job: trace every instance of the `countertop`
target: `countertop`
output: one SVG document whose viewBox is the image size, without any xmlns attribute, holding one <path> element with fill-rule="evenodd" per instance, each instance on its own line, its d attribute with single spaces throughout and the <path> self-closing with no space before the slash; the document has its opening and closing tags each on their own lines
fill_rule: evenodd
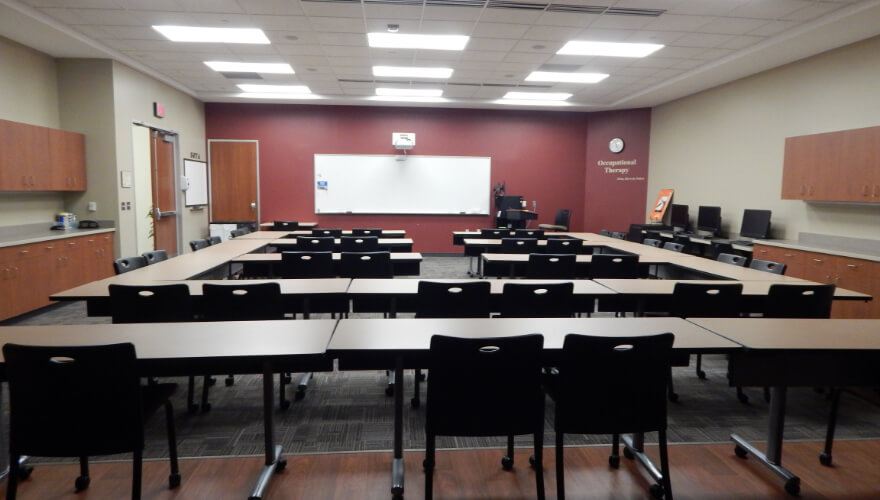
<svg viewBox="0 0 880 500">
<path fill-rule="evenodd" d="M 97 234 L 101 234 L 115 231 L 115 227 L 101 227 L 93 229 L 76 229 L 54 230 L 50 229 L 51 224 L 28 224 L 30 225 L 4 227 L 0 228 L 0 247 L 5 247 L 67 238 Z"/>
<path fill-rule="evenodd" d="M 880 262 L 880 242 L 873 240 L 866 240 L 825 235 L 807 235 L 806 240 L 803 236 L 797 240 L 753 240 L 755 244 L 807 251 Z"/>
</svg>

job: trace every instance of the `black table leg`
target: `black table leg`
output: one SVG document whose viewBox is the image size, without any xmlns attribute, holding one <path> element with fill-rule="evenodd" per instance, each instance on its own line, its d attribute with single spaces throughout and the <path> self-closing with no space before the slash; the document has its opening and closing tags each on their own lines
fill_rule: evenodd
<svg viewBox="0 0 880 500">
<path fill-rule="evenodd" d="M 281 455 L 282 447 L 274 444 L 274 427 L 273 414 L 274 396 L 272 363 L 265 360 L 263 373 L 264 431 L 265 462 L 253 491 L 248 500 L 261 500 L 265 490 L 269 483 L 272 474 L 283 470 L 286 465 L 286 460 Z"/>
<path fill-rule="evenodd" d="M 392 480 L 391 491 L 393 499 L 402 499 L 404 491 L 404 469 L 403 446 L 403 357 L 399 355 L 396 359 L 394 372 L 395 376 L 394 387 L 394 424 L 392 472 Z"/>
</svg>

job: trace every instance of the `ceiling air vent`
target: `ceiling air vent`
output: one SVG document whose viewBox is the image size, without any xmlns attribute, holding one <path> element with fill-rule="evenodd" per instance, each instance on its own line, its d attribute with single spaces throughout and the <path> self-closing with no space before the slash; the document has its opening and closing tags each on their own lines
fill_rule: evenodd
<svg viewBox="0 0 880 500">
<path fill-rule="evenodd" d="M 546 9 L 548 5 L 547 3 L 540 3 L 524 2 L 500 0 L 489 0 L 487 4 L 487 8 L 510 9 L 533 10 L 540 10 L 542 11 Z"/>
<path fill-rule="evenodd" d="M 607 11 L 609 7 L 603 6 L 573 5 L 569 4 L 550 4 L 547 9 L 548 12 L 565 12 L 572 13 L 595 14 L 601 14 Z"/>
<path fill-rule="evenodd" d="M 260 80 L 264 79 L 257 73 L 253 72 L 220 72 L 220 74 L 229 79 L 241 79 Z"/>
<path fill-rule="evenodd" d="M 608 8 L 604 14 L 613 15 L 641 16 L 652 17 L 658 17 L 667 11 L 664 9 L 646 9 L 624 8 Z"/>
</svg>

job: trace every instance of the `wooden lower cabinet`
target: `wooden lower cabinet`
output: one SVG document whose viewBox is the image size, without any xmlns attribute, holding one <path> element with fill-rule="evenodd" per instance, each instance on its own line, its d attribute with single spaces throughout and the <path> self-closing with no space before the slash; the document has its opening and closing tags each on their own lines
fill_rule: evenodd
<svg viewBox="0 0 880 500">
<path fill-rule="evenodd" d="M 107 277 L 113 274 L 113 246 L 112 233 L 102 233 L 94 235 L 65 238 L 44 242 L 0 248 L 0 298 L 0 321 L 50 304 L 49 295 L 75 286 Z"/>
<path fill-rule="evenodd" d="M 832 318 L 880 318 L 880 262 L 839 256 L 829 254 L 776 247 L 756 244 L 753 249 L 753 258 L 785 263 L 786 267 L 785 275 L 822 283 L 834 284 L 838 287 L 872 295 L 873 301 L 834 301 L 832 308 Z"/>
</svg>

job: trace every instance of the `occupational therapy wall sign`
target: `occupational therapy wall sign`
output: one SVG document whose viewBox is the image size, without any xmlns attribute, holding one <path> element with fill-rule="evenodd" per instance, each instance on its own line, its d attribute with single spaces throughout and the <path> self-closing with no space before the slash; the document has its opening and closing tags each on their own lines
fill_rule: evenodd
<svg viewBox="0 0 880 500">
<path fill-rule="evenodd" d="M 619 182 L 623 182 L 640 181 L 644 182 L 646 179 L 639 166 L 637 158 L 630 160 L 598 160 L 597 165 L 601 172 Z"/>
</svg>

